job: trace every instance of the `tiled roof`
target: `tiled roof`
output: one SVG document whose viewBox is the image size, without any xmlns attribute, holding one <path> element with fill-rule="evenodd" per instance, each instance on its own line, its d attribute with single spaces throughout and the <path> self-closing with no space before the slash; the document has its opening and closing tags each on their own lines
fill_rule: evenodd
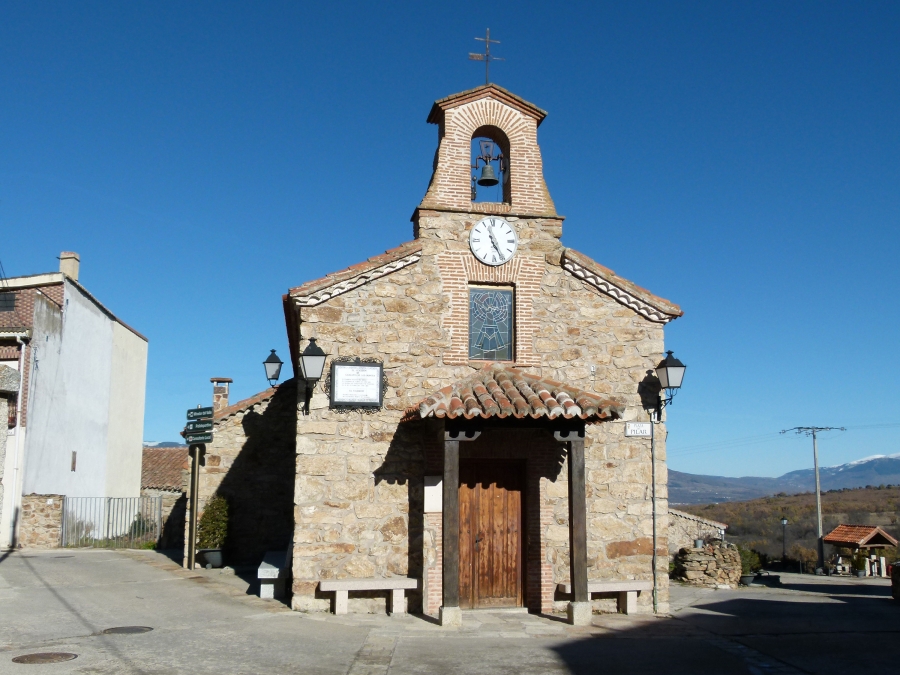
<svg viewBox="0 0 900 675">
<path fill-rule="evenodd" d="M 277 387 L 271 387 L 251 397 L 241 400 L 234 404 L 216 411 L 214 411 L 214 422 L 218 422 L 238 412 L 242 412 L 251 408 L 255 405 L 271 398 L 277 392 Z M 292 381 L 287 379 L 280 387 Z"/>
<path fill-rule="evenodd" d="M 842 546 L 863 546 L 882 545 L 897 546 L 899 541 L 879 527 L 875 526 L 841 524 L 823 538 L 826 543 Z"/>
<path fill-rule="evenodd" d="M 380 255 L 369 258 L 366 262 L 359 263 L 338 272 L 328 274 L 324 277 L 310 281 L 289 290 L 289 297 L 300 304 L 317 304 L 334 296 L 368 282 L 372 279 L 382 275 L 381 272 L 388 273 L 396 267 L 391 264 L 421 252 L 422 244 L 421 240 L 414 240 L 403 244 Z M 337 286 L 346 286 L 336 290 Z"/>
<path fill-rule="evenodd" d="M 146 488 L 168 490 L 182 490 L 182 470 L 188 457 L 188 446 L 177 446 L 175 447 L 143 447 L 141 487 Z"/>
<path fill-rule="evenodd" d="M 509 367 L 498 364 L 489 364 L 473 375 L 445 388 L 426 398 L 410 413 L 417 410 L 419 417 L 460 418 L 536 418 L 592 419 L 596 420 L 618 418 L 624 411 L 624 406 L 620 403 L 547 378 L 543 378 Z"/>
</svg>

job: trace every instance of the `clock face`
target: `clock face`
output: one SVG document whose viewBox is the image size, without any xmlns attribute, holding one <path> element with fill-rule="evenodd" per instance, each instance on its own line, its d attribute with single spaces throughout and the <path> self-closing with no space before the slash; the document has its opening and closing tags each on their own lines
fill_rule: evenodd
<svg viewBox="0 0 900 675">
<path fill-rule="evenodd" d="M 516 252 L 518 240 L 515 230 L 511 224 L 500 217 L 491 216 L 482 219 L 474 226 L 470 234 L 470 247 L 473 253 L 482 263 L 493 266 L 499 266 L 509 261 Z"/>
</svg>

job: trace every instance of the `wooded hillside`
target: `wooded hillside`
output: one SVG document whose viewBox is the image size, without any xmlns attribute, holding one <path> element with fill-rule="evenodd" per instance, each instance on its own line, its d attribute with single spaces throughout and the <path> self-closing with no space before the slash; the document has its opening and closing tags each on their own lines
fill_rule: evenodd
<svg viewBox="0 0 900 675">
<path fill-rule="evenodd" d="M 815 555 L 816 529 L 815 493 L 805 493 L 794 495 L 779 495 L 746 501 L 698 505 L 680 505 L 678 509 L 703 517 L 727 523 L 726 539 L 747 548 L 751 548 L 774 559 L 780 559 L 782 552 L 782 515 L 788 519 L 787 534 L 787 551 L 790 558 L 803 560 Z M 822 493 L 823 521 L 825 535 L 840 523 L 880 526 L 895 537 L 900 538 L 900 487 L 892 486 L 827 491 Z M 900 558 L 900 552 L 894 549 L 886 551 L 886 556 L 896 559 Z M 826 559 L 834 550 L 826 544 Z"/>
</svg>

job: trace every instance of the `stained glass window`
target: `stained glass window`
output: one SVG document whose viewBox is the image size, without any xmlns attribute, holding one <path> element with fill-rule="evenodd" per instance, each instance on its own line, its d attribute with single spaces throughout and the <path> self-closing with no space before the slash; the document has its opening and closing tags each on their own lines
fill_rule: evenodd
<svg viewBox="0 0 900 675">
<path fill-rule="evenodd" d="M 482 287 L 470 287 L 469 343 L 469 358 L 479 360 L 487 360 L 510 361 L 514 360 L 513 349 L 513 289 L 486 288 Z"/>
</svg>

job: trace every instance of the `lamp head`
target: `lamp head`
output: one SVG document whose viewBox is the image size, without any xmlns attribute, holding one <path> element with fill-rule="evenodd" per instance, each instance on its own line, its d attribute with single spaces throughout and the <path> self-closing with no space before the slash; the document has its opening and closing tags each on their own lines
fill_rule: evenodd
<svg viewBox="0 0 900 675">
<path fill-rule="evenodd" d="M 263 364 L 265 369 L 266 377 L 272 387 L 278 381 L 283 363 L 277 355 L 275 350 L 272 348 L 270 355 L 264 360 Z"/>
<path fill-rule="evenodd" d="M 300 366 L 303 379 L 311 386 L 321 378 L 324 368 L 325 362 L 327 355 L 316 343 L 316 338 L 310 338 L 309 343 L 306 348 L 300 356 Z"/>
<path fill-rule="evenodd" d="M 676 393 L 670 390 L 676 390 L 681 388 L 686 368 L 684 364 L 674 356 L 672 351 L 667 351 L 667 355 L 658 365 L 655 370 L 662 388 L 667 390 L 670 395 Z"/>
</svg>

